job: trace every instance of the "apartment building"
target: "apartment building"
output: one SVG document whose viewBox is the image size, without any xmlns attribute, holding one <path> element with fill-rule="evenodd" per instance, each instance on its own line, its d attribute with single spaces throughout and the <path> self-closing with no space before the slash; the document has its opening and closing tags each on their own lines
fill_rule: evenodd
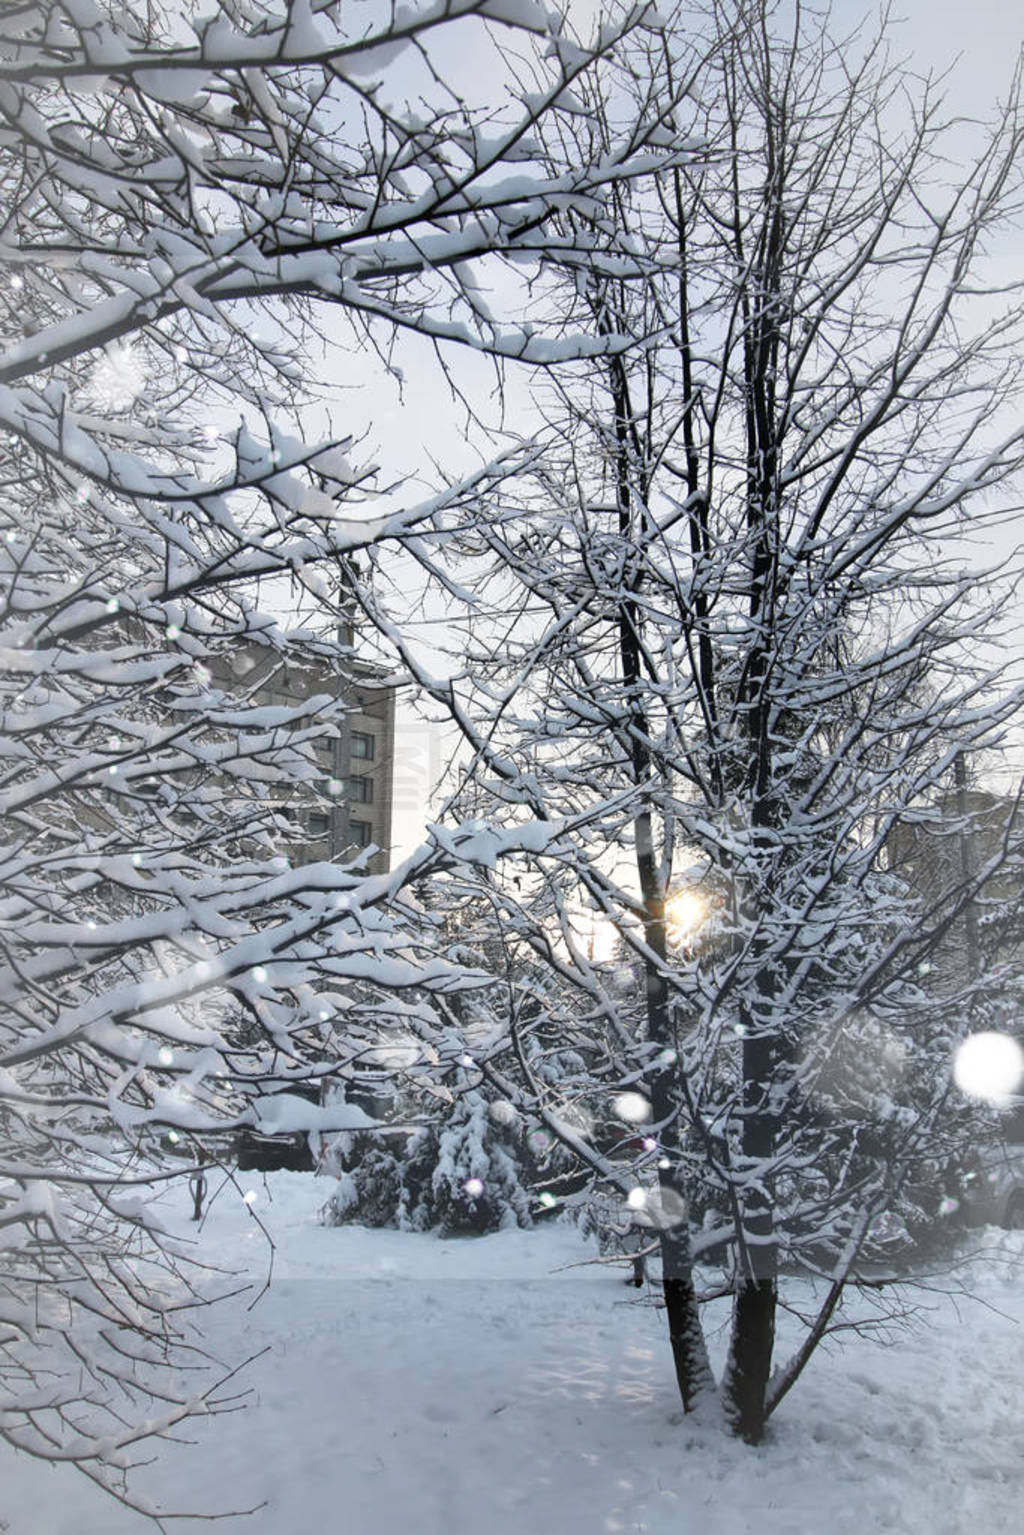
<svg viewBox="0 0 1024 1535">
<path fill-rule="evenodd" d="M 289 845 L 290 856 L 297 862 L 340 859 L 371 845 L 377 848 L 368 865 L 372 872 L 386 872 L 390 862 L 395 730 L 395 693 L 372 665 L 352 660 L 342 698 L 347 707 L 338 724 L 338 734 L 318 742 L 315 748 L 322 775 L 313 786 L 296 785 L 277 808 L 294 829 Z M 293 707 L 308 698 L 327 693 L 334 696 L 338 681 L 330 671 L 313 667 L 289 668 L 280 658 L 250 647 L 240 647 L 231 664 L 232 686 L 244 688 L 247 698 L 256 703 Z"/>
<path fill-rule="evenodd" d="M 929 920 L 939 920 L 960 889 L 973 883 L 978 887 L 973 898 L 958 902 L 960 909 L 933 957 L 935 971 L 955 991 L 968 976 L 980 974 L 995 962 L 1024 960 L 1024 888 L 1021 881 L 1024 864 L 1024 823 L 1015 799 L 966 786 L 942 797 L 916 820 L 896 826 L 887 844 L 887 867 L 902 876 L 921 899 Z"/>
<path fill-rule="evenodd" d="M 330 795 L 330 808 L 311 811 L 307 824 L 310 858 L 334 858 L 372 844 L 379 850 L 370 861 L 373 872 L 384 872 L 389 866 L 392 837 L 391 819 L 395 741 L 395 690 L 383 684 L 371 667 L 357 666 L 351 686 L 344 696 L 350 707 L 337 738 L 326 744 L 321 755 L 338 791 Z"/>
</svg>

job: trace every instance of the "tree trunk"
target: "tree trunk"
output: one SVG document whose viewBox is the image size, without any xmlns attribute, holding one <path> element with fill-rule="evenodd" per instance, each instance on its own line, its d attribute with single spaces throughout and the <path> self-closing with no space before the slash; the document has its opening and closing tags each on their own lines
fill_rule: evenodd
<svg viewBox="0 0 1024 1535">
<path fill-rule="evenodd" d="M 684 1221 L 679 1228 L 663 1229 L 660 1235 L 660 1247 L 663 1266 L 663 1288 L 674 1367 L 684 1411 L 691 1412 L 716 1389 L 707 1353 L 692 1270 L 688 1224 Z"/>
<path fill-rule="evenodd" d="M 730 1353 L 723 1386 L 726 1415 L 735 1432 L 749 1443 L 759 1443 L 767 1420 L 766 1397 L 773 1356 L 777 1291 L 777 1257 L 772 1190 L 759 1178 L 752 1177 L 744 1192 L 738 1236 L 737 1277 L 734 1297 Z M 759 1018 L 753 1009 L 743 1011 L 744 1042 L 742 1060 L 744 1117 L 742 1139 L 744 1168 L 751 1173 L 758 1162 L 767 1163 L 775 1148 L 775 1122 L 770 1099 L 777 1066 L 776 1040 L 768 1030 L 768 1018 Z M 763 1000 L 770 1001 L 770 987 Z"/>
<path fill-rule="evenodd" d="M 665 1305 L 674 1365 L 684 1410 L 691 1413 L 702 1398 L 714 1392 L 715 1384 L 706 1347 L 693 1275 L 688 1210 L 681 1164 L 679 1067 L 672 1041 L 666 979 L 661 965 L 647 964 L 648 1037 L 661 1053 L 648 1081 L 653 1119 L 660 1128 L 659 1184 L 661 1224 L 659 1233 Z M 666 953 L 664 916 L 653 912 L 647 924 L 647 942 L 664 964 Z"/>
<path fill-rule="evenodd" d="M 762 1439 L 767 1418 L 766 1395 L 773 1355 L 777 1285 L 775 1277 L 754 1278 L 748 1275 L 739 1280 L 734 1299 L 731 1347 L 724 1388 L 726 1414 L 733 1431 L 749 1444 L 758 1444 Z"/>
<path fill-rule="evenodd" d="M 655 848 L 653 815 L 646 804 L 634 819 L 635 855 L 644 908 L 644 933 L 649 956 L 645 966 L 648 1039 L 659 1053 L 647 1081 L 654 1121 L 659 1127 L 660 1244 L 666 1310 L 674 1365 L 684 1410 L 688 1413 L 716 1389 L 700 1318 L 692 1267 L 688 1204 L 682 1165 L 679 1127 L 683 1090 L 666 975 L 668 953 L 665 915 L 666 877 Z M 641 612 L 634 587 L 629 588 L 618 610 L 618 638 L 622 676 L 630 698 L 630 748 L 633 777 L 638 787 L 652 783 L 649 723 L 641 698 L 643 675 L 640 640 Z M 609 379 L 615 407 L 616 485 L 619 531 L 625 541 L 633 536 L 634 501 L 631 465 L 638 469 L 643 460 L 622 359 L 613 356 L 609 365 Z M 639 503 L 642 507 L 647 490 L 640 471 Z"/>
</svg>

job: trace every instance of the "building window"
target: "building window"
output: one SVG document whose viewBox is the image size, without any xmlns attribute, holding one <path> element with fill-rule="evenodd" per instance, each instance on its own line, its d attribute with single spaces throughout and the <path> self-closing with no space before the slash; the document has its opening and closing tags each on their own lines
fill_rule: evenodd
<svg viewBox="0 0 1024 1535">
<path fill-rule="evenodd" d="M 371 822 L 354 819 L 350 819 L 349 826 L 350 840 L 352 844 L 358 847 L 366 847 L 372 841 L 372 826 Z"/>
<path fill-rule="evenodd" d="M 321 840 L 327 837 L 329 829 L 329 816 L 321 813 L 314 813 L 309 816 L 309 835 L 314 840 Z"/>
<path fill-rule="evenodd" d="M 373 734 L 368 732 L 352 731 L 350 739 L 350 752 L 353 759 L 372 760 L 375 756 L 375 738 Z"/>
<path fill-rule="evenodd" d="M 365 775 L 349 779 L 349 797 L 354 803 L 368 804 L 373 803 L 374 798 L 373 789 L 373 780 Z"/>
</svg>

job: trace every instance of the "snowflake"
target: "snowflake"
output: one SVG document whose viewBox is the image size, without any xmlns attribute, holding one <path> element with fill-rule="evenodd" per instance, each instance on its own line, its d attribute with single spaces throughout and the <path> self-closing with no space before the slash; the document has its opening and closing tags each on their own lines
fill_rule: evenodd
<svg viewBox="0 0 1024 1535">
<path fill-rule="evenodd" d="M 144 390 L 147 380 L 146 370 L 142 358 L 129 346 L 110 347 L 92 370 L 88 388 L 89 396 L 101 409 L 113 412 L 127 411 L 134 405 Z"/>
<path fill-rule="evenodd" d="M 615 1097 L 612 1104 L 613 1111 L 619 1118 L 628 1123 L 638 1124 L 649 1118 L 651 1110 L 647 1099 L 637 1092 L 623 1092 Z"/>
</svg>

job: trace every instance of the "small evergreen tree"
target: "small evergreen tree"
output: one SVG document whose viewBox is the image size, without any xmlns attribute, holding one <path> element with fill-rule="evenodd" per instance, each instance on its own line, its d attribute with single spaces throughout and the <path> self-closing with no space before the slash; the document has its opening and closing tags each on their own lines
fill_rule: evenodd
<svg viewBox="0 0 1024 1535">
<path fill-rule="evenodd" d="M 338 1185 L 322 1210 L 325 1224 L 355 1223 L 420 1231 L 435 1230 L 443 1236 L 474 1235 L 515 1226 L 527 1227 L 532 1224 L 530 1189 L 524 1184 L 524 1139 L 518 1115 L 502 1102 L 490 1102 L 478 1089 L 466 1088 L 454 1097 L 449 1108 L 427 1124 L 405 1133 L 393 1129 L 385 1138 L 367 1133 L 346 1133 L 335 1141 L 330 1154 L 338 1175 Z"/>
</svg>

